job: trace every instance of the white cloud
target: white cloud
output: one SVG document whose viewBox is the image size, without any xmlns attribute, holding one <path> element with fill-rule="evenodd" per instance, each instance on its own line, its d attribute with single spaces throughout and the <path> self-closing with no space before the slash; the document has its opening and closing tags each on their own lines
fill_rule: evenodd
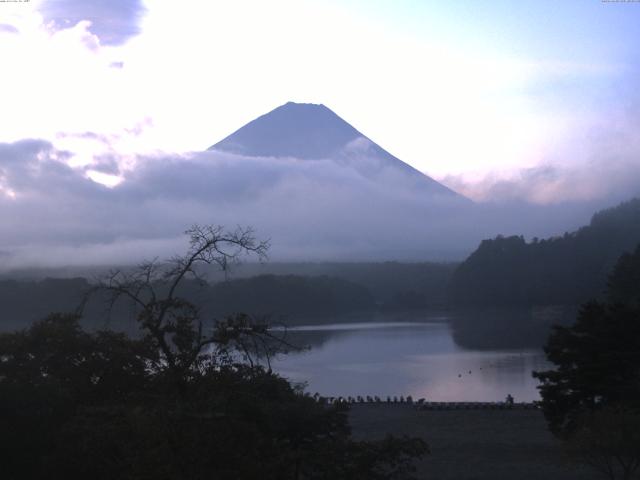
<svg viewBox="0 0 640 480">
<path fill-rule="evenodd" d="M 13 251 L 13 260 L 82 261 L 114 255 L 120 245 L 137 245 L 121 251 L 141 252 L 146 241 L 151 249 L 170 244 L 190 222 L 247 223 L 273 238 L 277 255 L 358 256 L 425 258 L 440 248 L 461 251 L 488 234 L 534 232 L 538 237 L 573 224 L 580 215 L 558 214 L 553 219 L 525 224 L 521 214 L 508 210 L 502 223 L 482 211 L 471 220 L 435 211 L 413 192 L 376 186 L 377 174 L 396 185 L 401 180 L 365 161 L 359 171 L 288 159 L 211 158 L 211 154 L 177 154 L 206 148 L 252 119 L 289 100 L 323 103 L 394 155 L 477 199 L 523 201 L 555 205 L 568 201 L 604 201 L 635 189 L 639 147 L 635 117 L 620 115 L 610 106 L 630 99 L 629 90 L 600 91 L 609 84 L 601 79 L 635 78 L 624 66 L 521 58 L 477 51 L 411 34 L 332 3 L 296 0 L 213 2 L 148 0 L 143 18 L 140 2 L 85 2 L 67 0 L 3 4 L 0 50 L 4 75 L 1 89 L 0 152 L 0 218 L 4 225 L 1 249 Z M 353 145 L 350 156 L 359 156 L 367 145 Z M 96 17 L 86 5 L 108 9 Z M 46 141 L 17 141 L 35 137 Z M 112 17 L 116 24 L 99 23 Z"/>
<path fill-rule="evenodd" d="M 182 231 L 192 224 L 252 225 L 261 238 L 271 238 L 273 260 L 424 260 L 460 258 L 473 249 L 481 239 L 501 233 L 544 236 L 569 230 L 586 221 L 596 208 L 572 205 L 550 208 L 534 207 L 518 202 L 491 206 L 473 205 L 443 197 L 431 197 L 413 188 L 412 178 L 386 169 L 366 176 L 346 165 L 327 160 L 310 161 L 287 158 L 246 157 L 209 152 L 188 155 L 139 158 L 135 169 L 121 173 L 123 180 L 110 189 L 85 177 L 85 168 L 69 168 L 64 161 L 68 155 L 41 141 L 24 141 L 12 144 L 0 144 L 0 185 L 5 195 L 0 194 L 0 221 L 3 225 L 3 268 L 99 264 L 173 255 Z"/>
<path fill-rule="evenodd" d="M 521 201 L 543 205 L 570 202 L 612 202 L 621 201 L 640 194 L 640 119 L 636 106 L 640 100 L 633 96 L 627 96 L 628 100 L 620 105 L 613 104 L 602 117 L 583 119 L 579 129 L 563 132 L 563 141 L 559 143 L 550 142 L 539 154 L 539 163 L 527 168 L 514 168 L 490 173 L 480 172 L 441 176 L 438 180 L 457 191 L 477 201 L 484 202 L 498 202 Z"/>
<path fill-rule="evenodd" d="M 544 62 L 458 48 L 455 43 L 441 44 L 431 38 L 406 34 L 379 21 L 331 3 L 292 0 L 219 2 L 186 1 L 182 2 L 146 1 L 147 14 L 141 18 L 139 2 L 83 2 L 67 0 L 56 3 L 46 1 L 16 17 L 13 25 L 21 32 L 0 45 L 4 68 L 12 73 L 0 93 L 4 111 L 11 113 L 0 118 L 0 140 L 13 141 L 30 136 L 56 141 L 56 134 L 91 131 L 120 137 L 111 147 L 124 154 L 202 150 L 250 120 L 289 100 L 326 104 L 396 156 L 432 176 L 455 175 L 470 171 L 489 171 L 538 165 L 544 144 L 560 142 L 564 133 L 575 127 L 576 119 L 564 105 L 542 106 L 538 97 L 527 92 L 532 85 L 568 78 L 579 84 L 579 79 L 615 75 L 618 70 L 606 65 L 593 66 L 567 62 Z M 141 29 L 124 44 L 106 45 L 95 19 L 113 19 L 115 32 L 124 23 Z M 38 13 L 38 9 L 57 18 L 71 17 L 68 29 L 54 28 Z M 122 130 L 150 119 L 150 123 L 141 135 L 122 135 Z M 73 22 L 84 17 L 94 17 L 93 23 Z M 87 11 L 91 4 L 99 15 Z"/>
</svg>

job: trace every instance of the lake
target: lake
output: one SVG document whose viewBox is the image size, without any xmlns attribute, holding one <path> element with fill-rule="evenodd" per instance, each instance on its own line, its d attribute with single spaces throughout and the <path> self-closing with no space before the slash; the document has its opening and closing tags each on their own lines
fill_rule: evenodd
<svg viewBox="0 0 640 480">
<path fill-rule="evenodd" d="M 425 321 L 386 321 L 343 323 L 299 326 L 288 329 L 287 340 L 296 345 L 308 345 L 308 350 L 277 356 L 272 362 L 273 370 L 294 382 L 307 382 L 307 391 L 312 394 L 317 392 L 324 396 L 378 396 L 384 399 L 388 396 L 410 395 L 415 399 L 424 398 L 430 401 L 503 401 L 508 394 L 514 395 L 515 401 L 532 401 L 540 398 L 536 388 L 537 382 L 531 375 L 532 371 L 550 368 L 542 350 L 529 348 L 481 350 L 462 347 L 455 342 L 452 328 L 444 317 Z"/>
</svg>

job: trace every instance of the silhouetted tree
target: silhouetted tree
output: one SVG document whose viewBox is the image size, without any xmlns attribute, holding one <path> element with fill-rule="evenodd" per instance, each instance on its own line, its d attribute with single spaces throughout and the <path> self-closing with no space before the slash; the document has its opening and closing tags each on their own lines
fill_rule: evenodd
<svg viewBox="0 0 640 480">
<path fill-rule="evenodd" d="M 594 467 L 611 478 L 632 478 L 640 466 L 640 438 L 637 433 L 640 426 L 640 310 L 636 301 L 640 296 L 640 284 L 628 280 L 640 277 L 640 247 L 631 255 L 622 255 L 610 278 L 607 296 L 613 303 L 590 302 L 582 306 L 576 322 L 573 326 L 555 328 L 545 348 L 548 359 L 555 365 L 555 369 L 542 372 L 534 372 L 534 376 L 541 380 L 540 390 L 543 410 L 551 431 L 568 442 L 569 447 L 575 458 Z"/>
<path fill-rule="evenodd" d="M 414 459 L 428 452 L 426 444 L 420 439 L 390 437 L 380 442 L 357 442 L 351 439 L 344 405 L 323 405 L 252 360 L 258 351 L 267 355 L 281 342 L 264 323 L 238 313 L 207 326 L 199 309 L 180 295 L 182 284 L 189 279 L 200 279 L 198 266 L 214 263 L 225 269 L 245 252 L 265 256 L 267 244 L 255 240 L 250 229 L 227 233 L 220 227 L 195 227 L 189 230 L 190 246 L 188 253 L 165 262 L 147 262 L 127 272 L 114 272 L 93 291 L 107 294 L 111 304 L 123 299 L 129 300 L 141 334 L 136 340 L 114 332 L 85 332 L 80 328 L 77 316 L 53 315 L 25 330 L 0 335 L 0 459 L 5 479 L 59 478 L 72 479 L 230 479 L 369 479 L 412 478 Z"/>
<path fill-rule="evenodd" d="M 580 420 L 575 430 L 568 440 L 566 450 L 570 457 L 579 463 L 589 466 L 611 480 L 621 479 L 626 480 L 637 478 L 637 474 L 640 468 L 640 414 L 636 411 L 632 411 L 617 407 L 609 407 L 601 410 L 585 414 Z"/>
<path fill-rule="evenodd" d="M 640 408 L 640 314 L 637 310 L 621 305 L 611 306 L 593 302 L 582 306 L 576 324 L 570 327 L 556 327 L 545 348 L 548 359 L 555 365 L 555 369 L 533 374 L 543 383 L 539 386 L 543 409 L 552 432 L 562 435 L 571 433 L 576 427 L 578 418 L 585 413 L 608 406 L 621 404 Z"/>
<path fill-rule="evenodd" d="M 614 304 L 623 304 L 635 307 L 640 307 L 640 244 L 633 253 L 627 253 L 623 254 L 617 263 L 609 277 L 608 286 L 608 302 Z"/>
<path fill-rule="evenodd" d="M 113 404 L 126 405 L 139 399 L 139 394 L 152 386 L 148 363 L 156 359 L 156 351 L 143 341 L 129 339 L 122 334 L 106 331 L 89 334 L 80 328 L 77 316 L 54 314 L 36 323 L 27 330 L 0 335 L 0 432 L 0 454 L 4 478 L 14 479 L 51 477 L 46 468 L 47 458 L 53 456 L 62 428 L 84 409 L 99 408 Z"/>
<path fill-rule="evenodd" d="M 211 329 L 206 327 L 199 308 L 179 294 L 182 285 L 192 278 L 203 283 L 199 269 L 204 265 L 216 265 L 225 271 L 244 255 L 255 254 L 261 259 L 265 259 L 269 242 L 256 240 L 251 229 L 239 228 L 232 232 L 225 231 L 221 226 L 195 226 L 185 232 L 190 237 L 190 245 L 186 254 L 173 257 L 165 262 L 147 261 L 130 271 L 114 270 L 92 291 L 107 293 L 111 307 L 120 299 L 130 303 L 144 340 L 158 351 L 158 358 L 152 367 L 168 374 L 179 388 L 183 388 L 191 371 L 202 366 L 203 362 L 217 361 L 217 357 L 205 353 L 207 349 L 218 348 L 220 353 L 227 353 L 230 346 L 246 346 L 247 337 L 251 337 L 252 345 L 265 347 L 268 354 L 266 338 L 271 337 L 267 324 L 242 314 L 233 315 L 215 323 Z"/>
</svg>

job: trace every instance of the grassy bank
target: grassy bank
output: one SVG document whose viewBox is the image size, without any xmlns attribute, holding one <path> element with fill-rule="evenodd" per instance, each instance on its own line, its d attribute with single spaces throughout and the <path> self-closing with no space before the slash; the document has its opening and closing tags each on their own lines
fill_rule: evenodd
<svg viewBox="0 0 640 480">
<path fill-rule="evenodd" d="M 408 405 L 356 405 L 351 406 L 350 420 L 355 438 L 366 439 L 379 439 L 386 434 L 420 436 L 430 444 L 432 453 L 418 464 L 419 478 L 445 480 L 495 480 L 506 479 L 529 480 L 588 480 L 600 478 L 588 470 L 576 468 L 564 458 L 560 445 L 548 431 L 542 413 L 538 410 L 451 410 L 419 411 Z"/>
</svg>

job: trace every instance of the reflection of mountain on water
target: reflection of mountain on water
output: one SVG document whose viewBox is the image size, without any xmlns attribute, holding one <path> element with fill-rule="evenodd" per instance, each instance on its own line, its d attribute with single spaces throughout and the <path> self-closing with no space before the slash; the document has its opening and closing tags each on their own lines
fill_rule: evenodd
<svg viewBox="0 0 640 480">
<path fill-rule="evenodd" d="M 329 341 L 338 337 L 347 335 L 351 332 L 343 330 L 322 330 L 300 331 L 295 330 L 291 331 L 288 331 L 285 338 L 288 343 L 302 349 L 308 349 L 319 348 Z"/>
<path fill-rule="evenodd" d="M 313 329 L 291 329 L 287 330 L 285 340 L 290 344 L 302 349 L 312 349 L 321 347 L 330 341 L 361 333 L 361 328 L 315 328 Z"/>
<path fill-rule="evenodd" d="M 318 348 L 333 340 L 353 335 L 359 335 L 364 330 L 395 329 L 403 327 L 411 327 L 421 324 L 443 323 L 448 321 L 448 316 L 439 310 L 426 310 L 424 311 L 413 311 L 409 312 L 354 314 L 334 316 L 322 319 L 315 317 L 310 319 L 296 318 L 294 322 L 286 321 L 292 319 L 283 318 L 283 324 L 291 326 L 282 333 L 286 342 L 303 349 Z"/>
<path fill-rule="evenodd" d="M 453 339 L 456 345 L 466 350 L 540 349 L 546 342 L 552 326 L 556 324 L 570 324 L 575 320 L 576 308 L 568 306 L 555 306 L 540 308 L 479 308 L 452 311 L 447 313 L 423 312 L 410 314 L 350 316 L 331 317 L 323 322 L 313 322 L 295 321 L 296 326 L 286 329 L 286 342 L 304 349 L 321 347 L 329 342 L 353 335 L 361 335 L 363 330 L 392 329 L 415 326 L 420 324 L 438 322 L 446 322 L 450 324 Z"/>
<path fill-rule="evenodd" d="M 453 313 L 451 319 L 454 341 L 463 348 L 470 349 L 486 350 L 512 348 L 540 348 L 545 344 L 552 326 L 558 324 L 571 324 L 575 319 L 576 307 L 570 306 L 554 306 L 550 307 L 512 308 L 505 307 L 495 308 L 477 308 L 466 310 L 458 310 Z"/>
</svg>

